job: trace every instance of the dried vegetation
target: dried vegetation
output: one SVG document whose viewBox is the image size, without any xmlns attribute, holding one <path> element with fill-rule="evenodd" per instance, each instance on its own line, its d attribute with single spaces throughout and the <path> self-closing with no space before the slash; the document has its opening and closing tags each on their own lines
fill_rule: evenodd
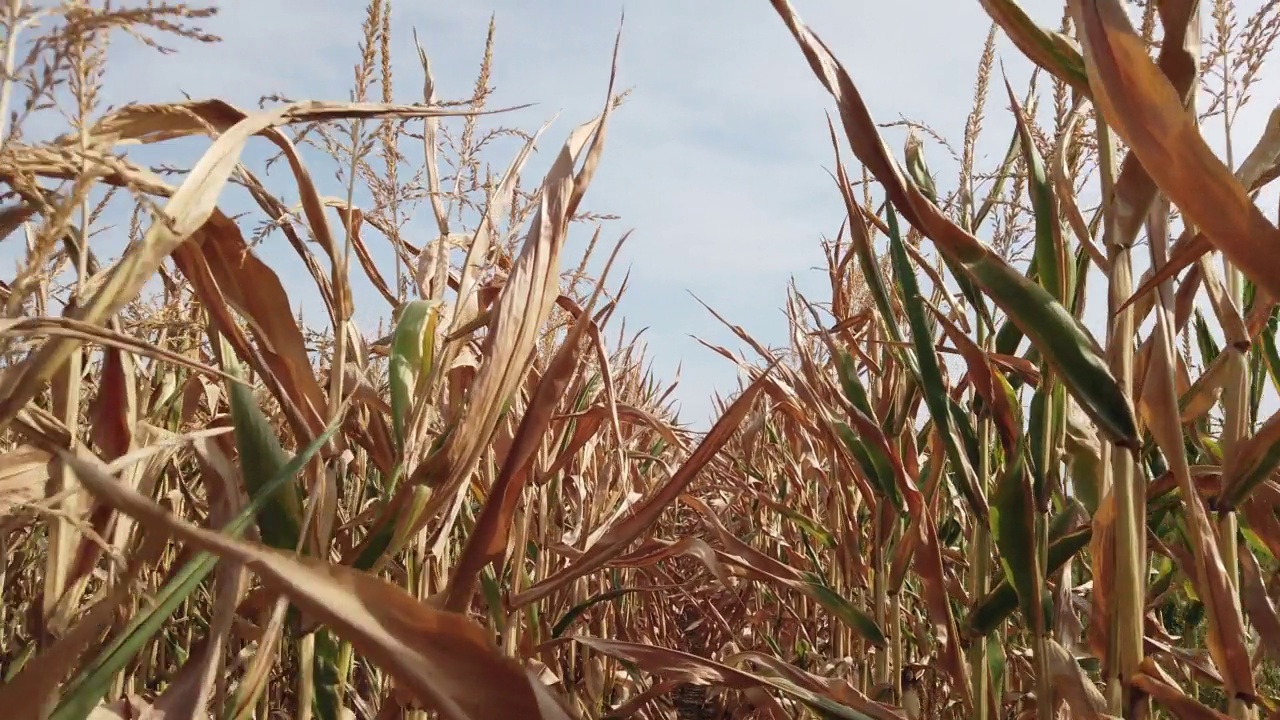
<svg viewBox="0 0 1280 720">
<path fill-rule="evenodd" d="M 1257 201 L 1280 172 L 1280 110 L 1256 142 L 1235 131 L 1280 31 L 1280 3 L 1266 2 L 1245 18 L 1232 2 L 1070 0 L 1054 30 L 1010 0 L 980 0 L 992 20 L 950 191 L 930 173 L 917 123 L 899 160 L 883 143 L 853 78 L 784 0 L 771 3 L 801 52 L 776 62 L 806 62 L 832 97 L 833 193 L 848 209 L 837 240 L 826 244 L 831 297 L 785 296 L 791 343 L 774 352 L 731 324 L 756 359 L 711 345 L 747 377 L 706 434 L 682 428 L 639 340 L 616 316 L 625 281 L 610 289 L 609 270 L 620 244 L 583 202 L 623 96 L 601 86 L 601 113 L 570 132 L 533 189 L 521 172 L 546 126 L 531 136 L 505 127 L 490 97 L 493 27 L 471 98 L 442 102 L 422 51 L 423 98 L 397 105 L 392 94 L 391 0 L 369 1 L 350 103 L 280 99 L 250 111 L 213 99 L 104 109 L 99 96 L 111 39 L 132 36 L 154 48 L 217 40 L 199 30 L 213 10 L 158 2 L 35 5 L 9 0 L 0 115 L 0 233 L 18 268 L 0 284 L 0 705 L 7 717 L 440 718 L 765 717 L 918 718 L 1279 717 L 1280 414 L 1271 414 L 1279 382 L 1280 233 Z M 192 168 L 143 167 L 125 151 L 188 138 L 208 143 Z M 995 168 L 977 166 L 988 108 L 1008 105 L 1015 127 Z M 997 76 L 995 42 L 1003 34 L 1038 68 L 1019 93 Z M 324 304 L 318 326 L 292 316 L 289 289 L 309 281 Z M 308 276 L 286 283 L 261 252 L 265 242 L 295 252 Z M 269 146 L 288 171 L 270 183 L 243 158 L 248 144 Z M 357 301 L 392 319 L 385 335 L 366 337 L 352 321 Z M 250 198 L 255 213 L 231 218 L 221 209 L 230 195 Z M 431 218 L 435 239 L 408 237 L 408 218 Z M 493 166 L 495 139 L 514 140 L 518 152 Z M 1082 322 L 1090 303 L 1106 322 L 1098 339 Z M 340 168 L 325 182 L 308 170 L 308 157 Z M 1226 137 L 1225 153 L 1210 150 L 1201 128 Z M 582 233 L 583 257 L 568 254 L 570 234 Z"/>
</svg>

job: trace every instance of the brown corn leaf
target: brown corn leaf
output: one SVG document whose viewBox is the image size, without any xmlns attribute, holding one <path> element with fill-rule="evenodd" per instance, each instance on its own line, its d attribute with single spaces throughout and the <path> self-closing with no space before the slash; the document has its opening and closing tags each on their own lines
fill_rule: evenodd
<svg viewBox="0 0 1280 720">
<path fill-rule="evenodd" d="M 1092 518 L 1092 533 L 1090 541 L 1090 553 L 1093 584 L 1090 600 L 1090 618 L 1086 638 L 1089 649 L 1095 656 L 1103 659 L 1102 676 L 1109 677 L 1112 670 L 1105 663 L 1111 655 L 1109 651 L 1112 628 L 1112 612 L 1116 580 L 1115 557 L 1116 505 L 1114 492 L 1109 492 L 1101 500 Z"/>
<path fill-rule="evenodd" d="M 1249 193 L 1257 192 L 1267 180 L 1263 174 L 1275 164 L 1277 156 L 1280 152 L 1280 106 L 1276 106 L 1270 115 L 1262 137 L 1237 169 L 1234 175 Z M 1193 236 L 1186 234 L 1176 242 L 1170 259 L 1159 267 L 1155 273 L 1148 272 L 1149 276 L 1123 304 L 1122 309 L 1143 298 L 1148 298 L 1154 287 L 1164 280 L 1174 276 L 1183 269 L 1193 264 L 1214 247 L 1202 233 L 1197 233 Z M 1145 317 L 1146 311 L 1139 312 L 1139 317 Z M 1250 336 L 1256 335 L 1256 330 L 1251 332 Z"/>
<path fill-rule="evenodd" d="M 1197 56 L 1200 31 L 1196 25 L 1199 21 L 1198 0 L 1165 0 L 1158 4 L 1158 10 L 1165 32 L 1156 63 L 1180 101 L 1188 98 L 1190 92 L 1197 87 L 1200 76 Z M 1123 160 L 1114 188 L 1117 231 L 1114 241 L 1124 245 L 1132 243 L 1140 231 L 1158 190 L 1156 183 L 1142 163 L 1140 154 L 1131 152 Z"/>
<path fill-rule="evenodd" d="M 0 707 L 6 708 L 6 717 L 13 717 L 19 720 L 36 720 L 46 717 L 47 703 L 87 649 L 111 623 L 117 610 L 123 602 L 131 597 L 132 587 L 142 570 L 158 559 L 164 547 L 163 542 L 148 537 L 130 559 L 129 566 L 121 578 L 107 591 L 106 595 L 78 618 L 74 625 L 42 652 L 24 665 L 19 673 L 0 686 Z M 64 451 L 60 451 L 63 461 L 74 456 Z"/>
<path fill-rule="evenodd" d="M 784 662 L 774 656 L 754 651 L 746 651 L 737 653 L 724 659 L 724 664 L 734 666 L 745 660 L 768 670 L 775 675 L 785 678 L 800 686 L 815 692 L 829 695 L 832 699 L 878 720 L 900 720 L 903 716 L 902 712 L 873 701 L 853 687 L 847 680 L 820 676 Z"/>
<path fill-rule="evenodd" d="M 609 567 L 650 567 L 664 560 L 680 556 L 686 556 L 697 560 L 708 568 L 722 585 L 726 587 L 730 586 L 730 574 L 713 548 L 700 538 L 686 536 L 677 541 L 654 539 L 635 551 L 615 558 L 608 563 Z"/>
<path fill-rule="evenodd" d="M 651 702 L 672 692 L 685 685 L 682 679 L 678 677 L 672 677 L 657 681 L 645 690 L 628 699 L 626 703 L 605 713 L 601 717 L 606 720 L 621 720 L 638 717 L 645 717 L 639 711 Z"/>
<path fill-rule="evenodd" d="M 61 453 L 84 486 L 97 497 L 133 517 L 151 532 L 180 539 L 192 547 L 243 563 L 246 568 L 258 575 L 264 585 L 285 595 L 305 613 L 322 621 L 397 680 L 400 689 L 443 717 L 458 720 L 505 717 L 551 718 L 566 720 L 570 717 L 543 685 L 514 660 L 500 655 L 489 633 L 464 616 L 437 610 L 376 576 L 310 558 L 286 554 L 195 527 L 117 482 L 96 462 Z"/>
<path fill-rule="evenodd" d="M 424 105 L 401 105 L 385 103 L 364 103 L 305 101 L 285 105 L 267 112 L 249 114 L 222 100 L 209 99 L 177 103 L 128 105 L 103 117 L 94 125 L 89 134 L 98 145 L 114 145 L 127 143 L 148 144 L 195 135 L 206 135 L 210 128 L 223 133 L 249 117 L 268 115 L 275 119 L 263 129 L 281 125 L 349 119 L 402 119 L 451 117 L 509 112 L 525 106 L 482 112 L 476 112 L 461 108 L 446 108 Z M 79 144 L 79 135 L 71 135 L 65 142 Z"/>
<path fill-rule="evenodd" d="M 685 494 L 680 500 L 695 509 L 716 535 L 724 550 L 721 554 L 722 559 L 728 564 L 746 571 L 748 577 L 790 588 L 812 599 L 825 607 L 872 645 L 887 649 L 887 640 L 883 632 L 872 619 L 859 611 L 847 601 L 816 581 L 815 576 L 775 559 L 740 540 L 722 524 L 716 514 L 703 501 Z"/>
<path fill-rule="evenodd" d="M 264 133 L 272 140 L 288 141 L 273 127 L 294 122 L 351 117 L 419 117 L 448 114 L 436 108 L 405 106 L 319 103 L 299 103 L 248 115 L 220 101 L 171 105 L 130 105 L 102 119 L 90 134 L 97 143 L 150 142 L 208 131 L 208 125 L 221 118 L 223 131 L 171 196 L 143 237 L 131 245 L 92 294 L 67 314 L 72 319 L 100 325 L 134 299 L 170 254 L 214 217 L 224 222 L 232 222 L 216 209 L 218 198 L 238 163 L 242 150 L 251 137 Z M 8 426 L 18 413 L 60 369 L 82 342 L 73 338 L 53 338 L 0 376 L 0 431 Z M 84 168 L 75 162 L 73 171 L 78 175 Z M 161 183 L 161 192 L 169 190 Z"/>
<path fill-rule="evenodd" d="M 26 317 L 0 319 L 0 337 L 20 337 L 40 335 L 63 336 L 116 349 L 136 355 L 180 366 L 199 373 L 215 376 L 227 381 L 244 383 L 242 379 L 235 378 L 219 369 L 197 362 L 186 356 L 148 343 L 136 337 L 109 327 L 105 328 L 64 317 Z"/>
<path fill-rule="evenodd" d="M 788 679 L 754 674 L 684 652 L 645 644 L 582 636 L 574 636 L 567 639 L 607 655 L 633 663 L 642 669 L 660 675 L 676 676 L 696 684 L 714 684 L 741 690 L 763 688 L 789 695 L 827 717 L 854 720 L 876 720 L 871 716 L 839 703 L 824 692 L 819 692 L 801 686 Z"/>
<path fill-rule="evenodd" d="M 1143 661 L 1142 672 L 1136 675 L 1130 683 L 1133 688 L 1151 697 L 1179 720 L 1231 720 L 1229 716 L 1207 707 L 1187 695 L 1172 682 L 1154 662 L 1152 658 L 1148 658 Z"/>
<path fill-rule="evenodd" d="M 1180 420 L 1184 423 L 1191 423 L 1202 417 L 1214 407 L 1220 398 L 1228 366 L 1226 361 L 1228 357 L 1225 353 L 1220 353 L 1209 365 L 1178 401 L 1181 407 Z"/>
<path fill-rule="evenodd" d="M 361 233 L 365 218 L 364 212 L 358 208 L 348 207 L 345 201 L 334 198 L 324 198 L 324 204 L 328 207 L 332 207 L 336 209 L 346 232 L 351 241 L 351 246 L 355 251 L 357 258 L 370 281 L 387 302 L 394 308 L 399 304 L 397 296 L 393 293 L 374 262 Z"/>
<path fill-rule="evenodd" d="M 1184 503 L 1184 519 L 1195 558 L 1193 580 L 1198 594 L 1205 606 L 1209 627 L 1207 643 L 1215 663 L 1225 678 L 1229 696 L 1251 701 L 1256 694 L 1241 614 L 1235 603 L 1236 597 L 1232 581 L 1227 573 L 1217 535 L 1208 515 L 1204 502 L 1192 478 L 1178 412 L 1174 370 L 1176 366 L 1172 322 L 1173 299 L 1170 281 L 1157 287 L 1159 301 L 1155 306 L 1156 325 L 1152 333 L 1152 355 L 1149 375 L 1142 390 L 1143 401 L 1151 407 L 1150 432 L 1158 447 L 1162 450 L 1181 491 Z M 1168 214 L 1166 204 L 1154 213 L 1150 241 L 1152 264 L 1156 265 L 1165 259 L 1167 235 L 1162 229 Z"/>
<path fill-rule="evenodd" d="M 302 332 L 292 314 L 290 301 L 277 274 L 251 251 L 234 223 L 220 218 L 212 218 L 202 231 L 174 251 L 173 259 L 207 309 L 215 327 L 235 346 L 240 357 L 260 372 L 266 385 L 279 400 L 300 444 L 305 444 L 324 431 L 327 412 L 327 401 L 313 370 Z M 229 309 L 234 309 L 245 319 L 258 344 L 253 352 L 244 346 Z"/>
<path fill-rule="evenodd" d="M 585 309 L 570 328 L 557 352 L 550 360 L 533 393 L 487 499 L 470 533 L 445 591 L 444 609 L 456 612 L 463 611 L 471 602 L 479 574 L 486 565 L 503 562 L 509 545 L 515 515 L 537 451 L 572 378 L 578 371 L 583 340 L 588 327 L 594 325 L 590 314 L 603 289 L 608 273 L 626 238 L 615 245 Z"/>
<path fill-rule="evenodd" d="M 135 388 L 137 373 L 131 357 L 115 348 L 105 348 L 98 390 L 90 405 L 89 411 L 92 425 L 91 434 L 95 444 L 108 462 L 129 453 L 133 443 L 134 426 L 137 421 L 137 408 Z"/>
<path fill-rule="evenodd" d="M 822 41 L 797 17 L 788 0 L 771 0 L 772 5 L 789 29 L 813 71 L 837 103 L 847 138 L 858 157 L 879 181 L 889 200 L 912 227 L 929 237 L 939 251 L 961 266 L 1032 342 L 1101 430 L 1125 448 L 1138 446 L 1133 409 L 1109 369 L 1095 340 L 1075 317 L 981 241 L 951 221 L 938 206 L 929 201 L 913 183 L 908 183 L 878 134 L 877 127 L 851 77 Z"/>
<path fill-rule="evenodd" d="M 1272 476 L 1280 462 L 1277 452 L 1280 448 L 1280 411 L 1265 421 L 1250 437 L 1235 448 L 1235 452 L 1224 461 L 1221 495 L 1226 508 L 1236 507 L 1260 482 Z"/>
<path fill-rule="evenodd" d="M 1280 241 L 1280 234 L 1248 197 L 1243 186 L 1206 144 L 1193 118 L 1186 113 L 1180 97 L 1149 58 L 1143 41 L 1134 31 L 1125 10 L 1117 0 L 1073 0 L 1086 41 L 1086 63 L 1098 110 L 1136 155 L 1155 182 L 1181 210 L 1189 222 L 1202 229 L 1207 239 L 1258 285 L 1274 296 L 1280 296 L 1280 254 L 1273 251 Z"/>
<path fill-rule="evenodd" d="M 675 501 L 737 431 L 763 387 L 768 374 L 765 369 L 738 397 L 709 431 L 701 443 L 678 470 L 661 486 L 637 506 L 629 516 L 613 525 L 580 557 L 567 567 L 536 583 L 510 599 L 510 608 L 515 609 L 544 598 L 575 579 L 603 566 L 610 560 L 619 555 L 637 538 L 656 521 L 668 505 Z"/>
<path fill-rule="evenodd" d="M 485 341 L 480 367 L 467 393 L 468 409 L 440 447 L 410 473 L 409 482 L 403 484 L 395 504 L 404 506 L 417 485 L 431 488 L 431 496 L 423 510 L 403 518 L 396 537 L 409 537 L 443 509 L 454 504 L 459 491 L 480 460 L 503 414 L 504 406 L 523 378 L 538 337 L 558 294 L 559 257 L 567 239 L 570 203 L 586 184 L 586 171 L 573 173 L 578 160 L 585 150 L 587 166 L 594 166 L 592 157 L 601 154 L 612 102 L 607 102 L 604 113 L 573 131 L 547 173 L 533 224 L 505 284 L 499 292 Z M 617 63 L 608 83 L 610 101 Z"/>
<path fill-rule="evenodd" d="M 1007 383 L 997 377 L 986 353 L 940 311 L 929 302 L 925 305 L 932 311 L 945 332 L 964 358 L 968 369 L 968 377 L 974 388 L 988 405 L 1003 444 L 1007 453 L 1013 452 L 1021 432 L 1020 413 L 1015 413 L 1008 394 L 1005 390 Z"/>
<path fill-rule="evenodd" d="M 51 453 L 25 444 L 0 455 L 0 518 L 4 518 L 14 511 L 14 508 L 36 501 L 43 497 L 45 485 L 50 475 L 50 464 L 52 457 Z"/>
<path fill-rule="evenodd" d="M 1049 639 L 1045 646 L 1048 651 L 1048 664 L 1054 687 L 1071 708 L 1073 718 L 1081 718 L 1085 720 L 1095 720 L 1112 717 L 1106 714 L 1107 703 L 1102 694 L 1088 677 L 1073 656 L 1055 640 Z"/>
<path fill-rule="evenodd" d="M 153 708 L 146 700 L 133 693 L 112 702 L 100 705 L 92 710 L 85 720 L 151 720 Z M 210 714 L 204 713 L 199 715 L 190 715 L 191 718 L 211 718 Z"/>
<path fill-rule="evenodd" d="M 40 654 L 25 664 L 19 673 L 0 687 L 0 706 L 7 708 L 5 716 L 20 720 L 38 720 L 44 716 L 43 707 L 87 648 L 96 641 L 112 620 L 117 603 L 114 599 L 104 599 L 95 604 L 71 629 Z"/>
<path fill-rule="evenodd" d="M 1273 660 L 1280 660 L 1280 616 L 1268 593 L 1256 558 L 1246 542 L 1241 540 L 1238 545 L 1238 551 L 1241 573 L 1241 600 L 1245 611 L 1262 640 L 1261 645 Z"/>
<path fill-rule="evenodd" d="M 1280 557 L 1280 520 L 1273 511 L 1280 501 L 1280 492 L 1262 492 L 1268 489 L 1268 484 L 1264 482 L 1241 507 L 1241 511 L 1248 523 L 1249 528 L 1259 537 L 1273 556 Z M 1264 497 L 1270 494 L 1270 498 Z"/>
<path fill-rule="evenodd" d="M 942 646 L 945 665 L 952 679 L 954 691 L 959 694 L 962 705 L 971 709 L 974 704 L 971 689 L 969 670 L 948 593 L 946 579 L 933 511 L 917 492 L 907 494 L 907 501 L 910 511 L 910 520 L 904 540 L 915 545 L 915 570 L 921 581 L 923 598 L 936 641 Z"/>
</svg>

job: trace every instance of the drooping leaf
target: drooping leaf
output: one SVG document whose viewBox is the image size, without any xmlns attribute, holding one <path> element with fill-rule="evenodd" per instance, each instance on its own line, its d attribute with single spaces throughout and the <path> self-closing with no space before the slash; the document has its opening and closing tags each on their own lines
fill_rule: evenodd
<svg viewBox="0 0 1280 720">
<path fill-rule="evenodd" d="M 169 513 L 146 498 L 118 484 L 95 463 L 64 455 L 83 484 L 96 496 L 132 516 L 151 531 L 168 534 L 206 552 L 240 561 L 267 585 L 289 597 L 301 609 L 334 629 L 361 653 L 393 675 L 401 689 L 443 717 L 458 720 L 503 717 L 523 717 L 568 720 L 569 714 L 541 683 L 513 659 L 502 656 L 486 631 L 465 617 L 437 610 L 374 575 L 313 559 L 287 555 L 192 526 Z M 490 692 L 494 682 L 504 691 Z"/>
<path fill-rule="evenodd" d="M 753 674 L 684 652 L 646 644 L 582 636 L 571 636 L 572 641 L 608 655 L 631 662 L 648 671 L 659 675 L 670 674 L 704 683 L 711 683 L 737 689 L 763 687 L 789 695 L 828 718 L 840 718 L 848 720 L 878 720 L 873 717 L 841 704 L 828 697 L 804 688 L 782 677 Z"/>
<path fill-rule="evenodd" d="M 249 495 L 254 496 L 274 478 L 278 476 L 289 462 L 289 458 L 281 446 L 273 428 L 259 407 L 251 389 L 241 383 L 228 383 L 228 392 L 239 455 L 241 472 Z M 301 531 L 302 509 L 299 485 L 295 483 L 280 486 L 273 491 L 268 502 L 258 511 L 257 522 L 260 535 L 267 545 L 292 553 L 297 545 Z M 228 372 L 238 372 L 238 367 L 228 366 Z"/>
<path fill-rule="evenodd" d="M 1019 600 L 1013 585 L 1005 578 L 992 590 L 975 604 L 965 621 L 966 631 L 977 636 L 985 636 L 994 631 L 999 624 L 1017 609 Z M 1049 558 L 1048 569 L 1050 574 L 1056 573 L 1066 562 L 1088 546 L 1092 537 L 1092 529 L 1087 526 L 1051 540 L 1048 554 Z"/>
<path fill-rule="evenodd" d="M 1050 362 L 1079 404 L 1108 436 L 1123 447 L 1137 447 L 1138 441 L 1133 409 L 1110 370 L 1099 347 L 1076 318 L 1039 286 L 1030 282 L 976 238 L 958 227 L 907 182 L 881 140 L 877 128 L 849 75 L 820 40 L 797 17 L 788 0 L 770 0 L 799 45 L 816 76 L 836 100 L 847 137 L 858 157 L 882 184 L 894 207 L 916 228 L 932 239 L 939 250 L 962 266 Z"/>
<path fill-rule="evenodd" d="M 217 557 L 209 553 L 198 553 L 174 573 L 169 581 L 154 596 L 149 610 L 136 616 L 111 640 L 99 652 L 65 688 L 60 702 L 51 720 L 70 720 L 81 717 L 98 703 L 108 690 L 113 676 L 135 657 L 161 628 L 175 610 L 195 591 L 216 565 Z M 236 517 L 220 530 L 225 538 L 237 538 L 253 522 L 259 511 L 273 502 L 275 492 L 293 482 L 298 472 L 315 457 L 338 429 L 336 424 L 325 431 L 284 466 L 277 475 L 265 482 Z"/>
<path fill-rule="evenodd" d="M 993 495 L 991 526 L 993 540 L 999 550 L 1006 577 L 1015 590 L 1018 601 L 1029 628 L 1041 628 L 1045 619 L 1041 617 L 1043 604 L 1044 570 L 1041 565 L 1035 537 L 1035 509 L 1032 483 L 1025 465 L 1025 451 L 1021 450 L 1011 457 L 1009 466 L 1005 468 L 998 480 Z"/>
<path fill-rule="evenodd" d="M 925 400 L 936 429 L 942 438 L 959 490 L 963 494 L 971 509 L 979 519 L 984 519 L 988 511 L 986 499 L 978 486 L 976 474 L 957 436 L 932 334 L 926 322 L 926 316 L 916 277 L 897 226 L 896 217 L 892 207 L 887 206 L 890 250 L 895 275 L 910 326 L 916 361 L 916 366 Z"/>
</svg>

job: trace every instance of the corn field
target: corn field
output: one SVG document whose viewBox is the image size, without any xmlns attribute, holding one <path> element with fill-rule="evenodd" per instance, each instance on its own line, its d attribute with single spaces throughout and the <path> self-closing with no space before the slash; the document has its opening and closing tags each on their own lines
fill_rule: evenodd
<svg viewBox="0 0 1280 720">
<path fill-rule="evenodd" d="M 566 133 L 544 177 L 530 181 L 523 168 L 549 132 L 509 129 L 491 99 L 493 24 L 471 98 L 440 99 L 426 50 L 406 73 L 424 88 L 417 102 L 393 101 L 392 0 L 368 0 L 349 101 L 280 99 L 246 110 L 215 98 L 106 108 L 99 97 L 109 38 L 129 34 L 156 49 L 219 41 L 200 28 L 217 8 L 165 2 L 5 2 L 0 110 L 0 238 L 18 263 L 0 286 L 0 715 L 41 720 L 136 718 L 308 719 L 901 718 L 1280 718 L 1280 231 L 1259 200 L 1280 173 L 1280 104 L 1258 139 L 1234 130 L 1280 34 L 1280 1 L 1243 11 L 1231 0 L 1068 0 L 1058 18 L 1032 17 L 1014 0 L 977 0 L 990 18 L 953 183 L 932 174 L 918 127 L 899 153 L 887 146 L 849 68 L 806 26 L 788 0 L 758 0 L 799 51 L 774 62 L 805 64 L 832 101 L 827 110 L 833 194 L 846 208 L 836 239 L 824 242 L 828 297 L 780 289 L 789 344 L 772 349 L 711 308 L 750 353 L 704 342 L 745 377 L 706 432 L 692 432 L 674 409 L 676 385 L 655 375 L 640 334 L 626 330 L 626 283 L 612 267 L 627 236 L 611 237 L 586 202 L 615 114 L 628 111 L 614 78 L 627 31 L 600 76 L 600 112 Z M 990 107 L 1007 108 L 1015 127 L 994 167 L 981 167 L 975 150 Z M 206 144 L 191 168 L 145 167 L 127 151 L 195 140 Z M 1007 38 L 1036 70 L 1022 89 L 999 77 L 996 38 Z M 294 317 L 288 288 L 310 283 L 323 302 L 322 323 Z M 264 260 L 264 241 L 295 252 L 307 275 L 292 278 Z M 353 320 L 358 303 L 390 321 L 370 337 Z M 248 147 L 269 149 L 274 181 L 245 157 Z M 434 238 L 406 233 L 408 217 L 431 218 Z M 251 198 L 253 214 L 224 213 L 230 195 Z M 501 161 L 487 148 L 501 136 L 519 147 Z M 336 179 L 312 174 L 308 158 L 338 165 Z M 1100 338 L 1083 321 L 1088 306 L 1106 319 Z M 1225 153 L 1205 142 L 1208 130 L 1225 136 Z"/>
</svg>

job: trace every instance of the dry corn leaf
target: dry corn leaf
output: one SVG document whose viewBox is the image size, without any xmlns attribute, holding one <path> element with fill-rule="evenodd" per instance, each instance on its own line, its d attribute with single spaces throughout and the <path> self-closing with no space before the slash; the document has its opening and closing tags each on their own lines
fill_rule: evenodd
<svg viewBox="0 0 1280 720">
<path fill-rule="evenodd" d="M 0 456 L 0 519 L 8 516 L 15 508 L 35 501 L 43 497 L 45 484 L 50 476 L 50 463 L 53 457 L 50 453 L 35 447 L 24 445 L 9 450 Z"/>
<path fill-rule="evenodd" d="M 1150 433 L 1165 457 L 1182 493 L 1185 508 L 1183 516 L 1195 560 L 1191 576 L 1208 618 L 1208 647 L 1215 663 L 1224 676 L 1229 697 L 1252 701 L 1256 693 L 1241 613 L 1237 606 L 1234 584 L 1226 569 L 1219 539 L 1191 474 L 1177 403 L 1173 322 L 1173 295 L 1170 280 L 1158 286 L 1159 301 L 1155 306 L 1156 325 L 1152 333 L 1152 351 L 1149 375 L 1142 390 L 1142 399 L 1151 409 Z M 1158 211 L 1149 236 L 1153 267 L 1166 259 L 1167 232 L 1164 227 L 1167 208 L 1166 203 Z M 1132 552 L 1133 548 L 1116 547 L 1120 550 Z M 1130 567 L 1142 567 L 1133 561 Z"/>
<path fill-rule="evenodd" d="M 1241 601 L 1244 609 L 1261 639 L 1261 646 L 1272 660 L 1280 660 L 1280 617 L 1264 583 L 1262 573 L 1257 560 L 1247 543 L 1242 540 L 1238 544 L 1238 554 L 1241 572 Z"/>
<path fill-rule="evenodd" d="M 703 441 L 672 476 L 635 508 L 629 516 L 613 525 L 580 557 L 565 568 L 549 576 L 510 598 L 510 607 L 514 609 L 542 599 L 577 578 L 603 566 L 611 559 L 619 555 L 655 522 L 669 504 L 675 501 L 737 431 L 763 387 L 768 374 L 767 369 L 750 385 L 746 387 L 705 436 Z"/>
<path fill-rule="evenodd" d="M 802 687 L 787 679 L 754 674 L 684 652 L 645 644 L 581 636 L 574 636 L 568 639 L 604 654 L 631 662 L 643 669 L 659 675 L 674 675 L 697 684 L 715 684 L 741 690 L 762 688 L 784 693 L 822 713 L 824 717 L 852 720 L 874 720 L 871 716 L 839 703 L 827 694 Z"/>
<path fill-rule="evenodd" d="M 304 445 L 324 431 L 327 408 L 326 397 L 315 376 L 302 332 L 292 314 L 289 298 L 277 274 L 250 250 L 236 225 L 226 218 L 214 217 L 192 238 L 173 252 L 174 261 L 208 311 L 213 325 L 236 349 L 238 355 L 262 374 L 264 382 L 280 402 L 300 445 Z M 231 313 L 232 308 L 244 318 L 258 344 L 250 351 Z"/>
<path fill-rule="evenodd" d="M 550 692 L 517 662 L 500 654 L 486 631 L 464 616 L 437 610 L 378 577 L 306 557 L 289 555 L 193 526 L 114 480 L 99 463 L 62 453 L 62 459 L 71 465 L 82 484 L 95 496 L 133 517 L 150 531 L 179 539 L 189 546 L 242 563 L 268 587 L 285 595 L 305 613 L 321 621 L 396 679 L 399 689 L 449 720 L 475 720 L 512 717 L 568 720 L 569 716 Z"/>
<path fill-rule="evenodd" d="M 1131 679 L 1131 686 L 1152 698 L 1179 720 L 1230 720 L 1230 716 L 1207 707 L 1184 693 L 1154 662 L 1152 658 L 1148 658 L 1143 661 L 1143 672 Z"/>
<path fill-rule="evenodd" d="M 787 0 L 770 0 L 792 34 L 813 71 L 837 103 L 848 140 L 860 160 L 881 183 L 889 199 L 911 225 L 934 241 L 935 247 L 967 272 L 1035 345 L 1100 429 L 1123 447 L 1136 447 L 1138 443 L 1133 409 L 1104 360 L 1100 349 L 1079 320 L 975 237 L 956 225 L 912 184 L 907 182 L 878 134 L 877 127 L 847 71 L 814 33 L 800 21 Z"/>
<path fill-rule="evenodd" d="M 588 328 L 594 324 L 589 314 L 600 296 L 613 261 L 623 244 L 619 241 L 607 262 L 584 312 L 580 313 L 546 368 L 530 398 L 526 409 L 485 502 L 464 546 L 445 591 L 444 608 L 455 612 L 462 611 L 470 604 L 480 572 L 488 565 L 496 564 L 500 567 L 506 555 L 517 510 L 536 454 L 543 443 L 545 434 L 572 378 L 579 370 L 582 343 Z"/>
<path fill-rule="evenodd" d="M 1147 54 L 1144 42 L 1134 31 L 1125 10 L 1117 0 L 1071 0 L 1081 20 L 1081 30 L 1086 39 L 1086 64 L 1099 112 L 1131 148 L 1160 189 L 1180 208 L 1187 220 L 1202 230 L 1208 241 L 1269 294 L 1280 297 L 1280 253 L 1275 253 L 1280 234 L 1249 198 L 1244 187 L 1207 145 L 1193 119 L 1185 111 L 1181 99 Z"/>
<path fill-rule="evenodd" d="M 226 128 L 163 206 L 144 236 L 127 250 L 94 293 L 67 314 L 71 319 L 100 325 L 136 297 L 146 283 L 154 276 L 164 259 L 213 218 L 230 223 L 216 208 L 217 200 L 239 161 L 242 150 L 252 136 L 291 122 L 352 117 L 421 117 L 453 113 L 426 107 L 319 103 L 299 103 L 247 115 L 220 101 L 171 105 L 131 105 L 101 120 L 90 134 L 100 143 L 149 142 L 207 131 L 209 121 L 222 117 Z M 75 338 L 53 338 L 0 376 L 0 431 L 8 426 L 17 414 L 61 368 L 81 343 Z M 267 137 L 284 139 L 282 134 L 276 133 Z M 77 163 L 74 171 L 78 174 L 83 168 Z"/>
</svg>

